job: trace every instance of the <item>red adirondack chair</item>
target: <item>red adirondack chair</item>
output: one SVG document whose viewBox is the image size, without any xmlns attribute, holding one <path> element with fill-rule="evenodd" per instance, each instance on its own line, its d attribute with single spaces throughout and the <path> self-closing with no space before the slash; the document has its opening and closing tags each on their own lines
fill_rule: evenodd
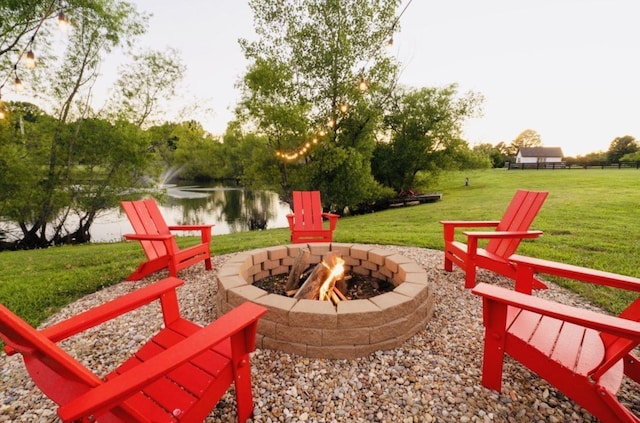
<svg viewBox="0 0 640 423">
<path fill-rule="evenodd" d="M 442 221 L 444 238 L 444 270 L 452 272 L 454 263 L 465 271 L 465 288 L 471 288 L 475 287 L 476 271 L 477 267 L 484 268 L 515 280 L 515 267 L 509 263 L 509 257 L 514 254 L 523 238 L 537 238 L 543 232 L 528 230 L 547 196 L 548 192 L 540 192 L 517 190 L 501 220 L 497 221 Z M 479 228 L 481 227 L 495 227 L 495 231 L 467 231 L 463 232 L 467 239 L 467 244 L 455 240 L 456 228 Z M 479 247 L 479 239 L 489 239 L 484 249 Z M 536 281 L 535 288 L 542 289 L 546 286 Z"/>
<path fill-rule="evenodd" d="M 515 291 L 482 283 L 476 286 L 472 292 L 483 297 L 483 318 L 486 329 L 482 373 L 482 385 L 500 392 L 504 355 L 507 354 L 537 374 L 603 422 L 640 422 L 638 418 L 617 399 L 616 395 L 625 376 L 636 383 L 640 383 L 640 363 L 632 352 L 640 343 L 640 296 L 617 317 L 558 303 Z M 523 257 L 515 260 L 517 266 L 516 285 L 525 286 L 533 284 L 534 272 L 640 292 L 640 279 L 537 259 Z"/>
<path fill-rule="evenodd" d="M 293 213 L 287 215 L 288 222 L 291 232 L 291 243 L 319 242 L 331 242 L 333 231 L 335 230 L 339 216 L 331 213 L 324 213 L 322 209 L 321 199 L 319 191 L 293 191 Z M 323 225 L 323 218 L 329 219 L 329 224 L 328 228 Z"/>
<path fill-rule="evenodd" d="M 146 200 L 120 202 L 136 234 L 125 234 L 124 237 L 128 240 L 139 240 L 148 260 L 143 262 L 126 280 L 138 280 L 154 272 L 167 268 L 170 276 L 177 276 L 177 272 L 200 261 L 204 261 L 206 270 L 212 270 L 209 244 L 211 240 L 211 229 L 214 224 L 192 225 L 183 225 L 167 226 L 154 199 L 144 199 Z M 201 243 L 180 250 L 171 231 L 200 231 L 201 237 Z"/>
<path fill-rule="evenodd" d="M 58 405 L 57 413 L 63 421 L 136 422 L 202 422 L 233 382 L 235 388 L 238 421 L 243 423 L 252 415 L 253 409 L 249 353 L 255 349 L 255 341 L 258 319 L 267 311 L 263 307 L 247 302 L 203 328 L 181 317 L 175 289 L 184 282 L 176 278 L 170 277 L 73 317 L 41 331 L 35 329 L 0 304 L 0 336 L 5 343 L 7 354 L 21 353 L 30 376 L 43 393 Z M 55 343 L 156 300 L 160 300 L 165 327 L 131 357 L 103 379 L 99 377 L 62 349 Z"/>
</svg>

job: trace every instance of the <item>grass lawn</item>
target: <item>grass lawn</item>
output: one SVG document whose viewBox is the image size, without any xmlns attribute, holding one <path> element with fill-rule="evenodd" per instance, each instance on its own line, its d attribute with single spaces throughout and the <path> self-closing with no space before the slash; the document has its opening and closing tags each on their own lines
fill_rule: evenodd
<svg viewBox="0 0 640 423">
<path fill-rule="evenodd" d="M 443 173 L 432 189 L 443 194 L 443 199 L 439 202 L 395 209 L 340 219 L 334 237 L 335 242 L 373 243 L 424 247 L 443 250 L 441 220 L 499 220 L 516 189 L 546 190 L 550 193 L 532 227 L 544 231 L 544 235 L 536 240 L 523 242 L 518 253 L 598 269 L 640 277 L 640 171 L 635 169 L 517 170 L 491 170 Z M 113 243 L 58 247 L 42 250 L 0 253 L 0 301 L 35 326 L 69 302 L 86 294 L 123 280 L 144 257 L 138 243 Z M 267 231 L 238 233 L 213 237 L 212 253 L 219 254 L 289 243 L 289 229 L 272 229 Z M 616 314 L 636 296 L 586 284 L 574 283 L 567 286 Z M 192 238 L 181 238 L 178 243 L 185 246 L 196 241 Z M 464 186 L 467 176 L 471 185 Z"/>
</svg>

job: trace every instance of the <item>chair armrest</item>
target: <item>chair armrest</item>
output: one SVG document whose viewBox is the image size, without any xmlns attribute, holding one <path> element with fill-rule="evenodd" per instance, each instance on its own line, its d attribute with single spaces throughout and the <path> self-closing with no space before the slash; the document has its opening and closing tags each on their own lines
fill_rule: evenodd
<svg viewBox="0 0 640 423">
<path fill-rule="evenodd" d="M 175 236 L 171 234 L 124 234 L 123 237 L 128 240 L 133 240 L 146 241 L 144 240 L 153 241 L 160 241 L 169 240 Z"/>
<path fill-rule="evenodd" d="M 290 229 L 293 230 L 294 226 L 294 214 L 287 214 L 286 216 Z"/>
<path fill-rule="evenodd" d="M 168 226 L 169 230 L 174 231 L 200 231 L 201 235 L 201 239 L 203 243 L 209 243 L 211 240 L 211 236 L 212 228 L 215 224 L 208 224 L 204 225 L 176 225 Z"/>
<path fill-rule="evenodd" d="M 209 230 L 214 226 L 216 225 L 212 224 L 208 224 L 206 225 L 176 225 L 168 226 L 169 230 L 193 231 L 201 231 L 209 229 Z"/>
<path fill-rule="evenodd" d="M 518 255 L 513 255 L 508 259 L 517 265 L 520 272 L 520 277 L 527 278 L 534 273 L 541 273 L 575 280 L 618 288 L 633 291 L 640 292 L 640 278 L 591 269 L 583 267 L 555 262 L 548 260 L 541 259 Z"/>
<path fill-rule="evenodd" d="M 462 233 L 467 236 L 468 240 L 467 245 L 467 254 L 472 261 L 477 254 L 478 246 L 478 240 L 482 238 L 505 238 L 503 239 L 512 238 L 537 238 L 544 232 L 540 231 L 497 231 L 493 232 L 489 231 L 468 232 L 466 231 Z"/>
<path fill-rule="evenodd" d="M 500 222 L 498 221 L 443 221 L 445 220 L 439 222 L 445 226 L 462 227 L 497 227 Z"/>
<path fill-rule="evenodd" d="M 467 228 L 472 227 L 497 227 L 500 222 L 498 221 L 440 221 L 440 223 L 444 225 L 443 232 L 445 243 L 454 241 L 455 233 L 455 229 L 459 227 L 463 227 Z"/>
<path fill-rule="evenodd" d="M 321 216 L 329 220 L 330 228 L 331 231 L 335 230 L 335 228 L 337 224 L 337 220 L 338 220 L 340 216 L 336 214 L 332 213 L 322 213 Z"/>
<path fill-rule="evenodd" d="M 202 329 L 145 362 L 118 376 L 113 378 L 83 394 L 58 409 L 59 416 L 66 421 L 73 421 L 101 409 L 109 408 L 115 406 L 144 387 L 206 350 L 226 339 L 233 336 L 242 336 L 247 347 L 240 355 L 248 354 L 256 347 L 250 336 L 254 338 L 258 320 L 267 310 L 263 307 L 250 302 L 245 302 L 219 318 Z M 234 362 L 242 357 L 232 357 Z M 248 361 L 239 364 L 249 366 Z"/>
<path fill-rule="evenodd" d="M 500 239 L 517 238 L 536 238 L 543 234 L 543 232 L 538 230 L 533 231 L 467 231 L 463 232 L 464 235 L 470 238 Z"/>
<path fill-rule="evenodd" d="M 169 277 L 165 279 L 124 295 L 106 303 L 81 313 L 61 322 L 51 326 L 42 330 L 41 334 L 45 336 L 55 343 L 133 310 L 138 308 L 160 298 L 164 294 L 174 290 L 185 282 L 175 277 Z"/>
<path fill-rule="evenodd" d="M 640 342 L 640 322 L 635 321 L 591 311 L 518 292 L 497 286 L 484 283 L 479 283 L 471 292 L 484 298 L 485 307 L 491 307 L 491 303 L 511 306 L 579 325 L 585 327 L 629 339 L 636 339 Z"/>
</svg>

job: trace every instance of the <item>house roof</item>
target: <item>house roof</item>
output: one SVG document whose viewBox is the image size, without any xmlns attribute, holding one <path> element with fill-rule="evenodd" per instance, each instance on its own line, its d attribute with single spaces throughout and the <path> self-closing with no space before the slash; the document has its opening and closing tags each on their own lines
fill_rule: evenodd
<svg viewBox="0 0 640 423">
<path fill-rule="evenodd" d="M 562 151 L 560 147 L 521 147 L 518 151 L 521 157 L 563 157 Z"/>
</svg>

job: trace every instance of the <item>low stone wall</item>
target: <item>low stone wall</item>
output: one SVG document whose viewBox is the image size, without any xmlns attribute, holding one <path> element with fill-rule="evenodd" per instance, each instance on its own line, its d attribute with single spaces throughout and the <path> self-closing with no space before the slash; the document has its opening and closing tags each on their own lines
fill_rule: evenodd
<svg viewBox="0 0 640 423">
<path fill-rule="evenodd" d="M 434 298 L 426 271 L 414 261 L 399 254 L 373 246 L 359 244 L 314 243 L 278 246 L 240 253 L 226 262 L 217 272 L 219 285 L 218 300 L 218 310 L 224 313 L 246 301 L 251 301 L 266 307 L 269 311 L 261 319 L 258 326 L 257 346 L 317 358 L 353 358 L 367 355 L 375 351 L 395 348 L 424 327 L 432 317 Z M 332 302 L 303 299 L 299 300 L 276 294 L 267 293 L 252 283 L 273 275 L 288 274 L 298 252 L 305 247 L 310 250 L 310 264 L 318 264 L 328 252 L 338 253 L 345 261 L 345 272 L 371 276 L 394 283 L 395 287 L 393 291 L 367 299 L 343 301 L 334 306 Z"/>
</svg>

